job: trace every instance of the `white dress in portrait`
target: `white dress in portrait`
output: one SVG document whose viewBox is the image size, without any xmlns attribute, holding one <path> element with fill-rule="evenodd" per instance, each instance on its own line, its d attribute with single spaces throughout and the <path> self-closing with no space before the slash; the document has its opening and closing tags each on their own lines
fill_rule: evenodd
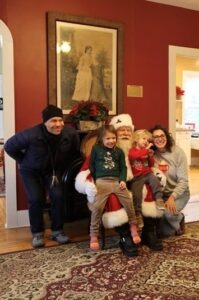
<svg viewBox="0 0 199 300">
<path fill-rule="evenodd" d="M 78 69 L 78 72 L 76 78 L 75 89 L 71 100 L 80 101 L 85 100 L 83 101 L 89 100 L 92 81 L 92 72 L 91 67 L 93 62 L 92 59 L 91 55 L 88 53 L 86 53 L 81 56 L 77 69 Z"/>
</svg>

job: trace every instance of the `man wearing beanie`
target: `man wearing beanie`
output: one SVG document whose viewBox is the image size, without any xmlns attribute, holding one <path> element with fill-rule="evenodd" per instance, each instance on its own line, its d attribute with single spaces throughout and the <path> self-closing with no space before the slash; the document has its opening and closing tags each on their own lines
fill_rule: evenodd
<svg viewBox="0 0 199 300">
<path fill-rule="evenodd" d="M 28 203 L 30 226 L 32 234 L 32 244 L 34 248 L 44 246 L 44 236 L 43 207 L 47 193 L 51 201 L 51 215 L 52 225 L 51 223 L 52 234 L 51 238 L 61 244 L 67 243 L 69 239 L 63 231 L 64 221 L 64 203 L 61 178 L 71 162 L 79 156 L 79 138 L 75 130 L 69 126 L 64 126 L 63 114 L 61 109 L 53 105 L 48 105 L 42 112 L 43 123 L 37 125 L 31 128 L 22 131 L 9 138 L 5 144 L 5 150 L 9 156 L 16 160 L 19 166 L 19 170 L 28 196 Z"/>
</svg>

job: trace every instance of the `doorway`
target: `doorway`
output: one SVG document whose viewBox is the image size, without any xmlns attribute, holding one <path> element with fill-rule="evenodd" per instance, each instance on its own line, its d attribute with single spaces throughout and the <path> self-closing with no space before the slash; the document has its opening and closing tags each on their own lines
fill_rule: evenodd
<svg viewBox="0 0 199 300">
<path fill-rule="evenodd" d="M 178 56 L 190 58 L 199 60 L 199 49 L 183 47 L 173 46 L 169 46 L 169 130 L 172 134 L 175 139 L 176 133 L 176 64 L 177 58 Z"/>
<path fill-rule="evenodd" d="M 3 135 L 4 141 L 14 134 L 15 130 L 15 118 L 14 95 L 14 76 L 13 53 L 13 40 L 10 31 L 1 19 L 0 21 L 0 28 L 1 50 L 1 58 L 0 56 L 2 67 L 2 87 L 3 109 Z M 6 182 L 5 191 L 5 228 L 18 227 L 17 205 L 16 196 L 16 165 L 14 161 L 5 154 L 5 184 Z"/>
<path fill-rule="evenodd" d="M 183 47 L 173 46 L 169 46 L 169 130 L 172 134 L 176 141 L 176 84 L 177 86 L 176 77 L 177 68 L 176 63 L 178 57 L 185 57 L 191 59 L 195 59 L 199 60 L 199 49 Z M 198 210 L 199 200 L 199 189 L 196 183 L 199 179 L 199 167 L 189 167 L 189 181 L 191 197 L 187 205 L 184 210 L 185 215 L 187 221 L 194 221 L 199 220 L 199 214 Z M 186 147 L 186 143 L 185 144 Z"/>
<path fill-rule="evenodd" d="M 182 96 L 182 100 L 176 100 L 176 86 L 179 86 L 183 88 L 183 82 L 184 78 L 183 74 L 191 71 L 195 73 L 199 71 L 198 60 L 199 62 L 199 49 L 182 47 L 173 46 L 169 46 L 169 129 L 173 136 L 175 140 L 179 141 L 180 145 L 183 145 L 184 152 L 189 154 L 187 158 L 190 165 L 199 165 L 199 151 L 191 150 L 191 144 L 193 141 L 190 136 L 194 132 L 190 130 L 194 128 L 193 123 L 195 123 L 194 114 L 196 111 L 195 109 L 193 115 L 193 119 L 191 122 L 191 116 L 189 116 L 189 120 L 187 122 L 184 114 L 185 106 L 185 101 L 189 96 L 188 90 L 186 91 L 184 96 Z M 185 123 L 189 124 L 190 132 L 179 133 L 179 129 L 184 126 L 185 128 Z M 179 128 L 175 126 L 180 124 Z M 179 140 L 179 137 L 182 137 L 182 140 Z M 187 108 L 186 113 L 190 110 Z M 198 149 L 199 147 L 199 141 L 198 143 Z M 196 96 L 194 93 L 194 98 Z M 189 141 L 187 140 L 189 137 Z M 193 95 L 193 88 L 192 93 Z"/>
</svg>

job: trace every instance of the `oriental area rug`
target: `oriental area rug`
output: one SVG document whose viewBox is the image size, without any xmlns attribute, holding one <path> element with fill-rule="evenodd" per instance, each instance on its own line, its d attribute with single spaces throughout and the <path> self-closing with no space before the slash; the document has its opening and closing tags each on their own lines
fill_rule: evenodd
<svg viewBox="0 0 199 300">
<path fill-rule="evenodd" d="M 2 255 L 0 257 L 0 300 L 28 300 L 32 299 L 36 300 L 47 299 L 52 300 L 56 299 L 63 300 L 67 299 L 74 300 L 114 300 L 137 300 L 141 299 L 152 300 L 199 300 L 199 222 L 194 222 L 186 225 L 186 234 L 179 237 L 173 237 L 164 240 L 164 250 L 159 252 L 154 252 L 145 246 L 139 247 L 139 256 L 131 258 L 125 257 L 121 252 L 118 246 L 118 242 L 116 237 L 106 237 L 106 250 L 98 252 L 93 252 L 88 249 L 88 242 L 73 243 L 66 245 L 27 251 Z"/>
</svg>

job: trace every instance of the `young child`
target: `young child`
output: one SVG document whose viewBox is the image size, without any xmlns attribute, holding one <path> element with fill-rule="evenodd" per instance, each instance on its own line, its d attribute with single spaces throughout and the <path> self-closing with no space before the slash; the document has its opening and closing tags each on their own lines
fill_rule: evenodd
<svg viewBox="0 0 199 300">
<path fill-rule="evenodd" d="M 90 248 L 93 250 L 99 250 L 99 245 L 98 236 L 100 220 L 104 210 L 108 196 L 112 193 L 116 194 L 120 202 L 126 211 L 129 219 L 130 228 L 132 237 L 135 244 L 139 244 L 141 240 L 139 236 L 137 231 L 135 211 L 134 212 L 133 202 L 126 187 L 126 179 L 127 173 L 124 154 L 120 148 L 116 147 L 116 143 L 117 139 L 116 131 L 112 125 L 106 125 L 101 128 L 96 144 L 93 147 L 91 152 L 90 165 L 90 170 L 93 177 L 95 181 L 97 190 L 97 194 L 94 203 L 89 207 L 91 210 L 90 239 Z"/>
<path fill-rule="evenodd" d="M 164 210 L 165 208 L 164 202 L 162 198 L 162 193 L 160 184 L 159 180 L 153 173 L 151 168 L 154 166 L 153 150 L 149 148 L 154 145 L 148 141 L 151 139 L 151 133 L 145 129 L 141 129 L 134 132 L 134 139 L 133 146 L 129 152 L 129 160 L 132 170 L 134 177 L 132 183 L 132 187 L 133 199 L 135 208 L 135 212 L 137 219 L 139 228 L 143 227 L 143 221 L 141 212 L 142 198 L 143 185 L 147 183 L 151 186 L 153 194 L 155 198 L 156 203 L 156 207 L 161 210 Z"/>
</svg>

